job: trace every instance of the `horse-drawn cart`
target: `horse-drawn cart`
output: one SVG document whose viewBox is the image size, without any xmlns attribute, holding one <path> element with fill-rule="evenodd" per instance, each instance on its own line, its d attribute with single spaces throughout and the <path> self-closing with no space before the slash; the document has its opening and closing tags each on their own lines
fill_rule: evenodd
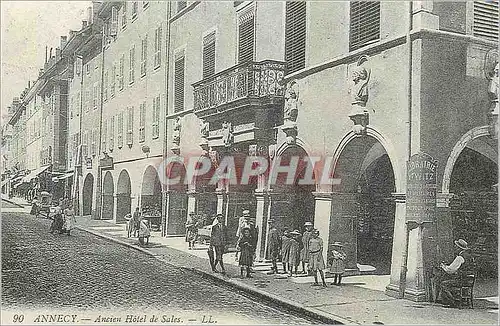
<svg viewBox="0 0 500 326">
<path fill-rule="evenodd" d="M 33 203 L 33 206 L 32 211 L 36 217 L 41 217 L 49 219 L 50 215 L 50 211 L 52 204 L 52 194 L 49 193 L 45 191 L 39 193 L 37 197 L 37 201 Z"/>
</svg>

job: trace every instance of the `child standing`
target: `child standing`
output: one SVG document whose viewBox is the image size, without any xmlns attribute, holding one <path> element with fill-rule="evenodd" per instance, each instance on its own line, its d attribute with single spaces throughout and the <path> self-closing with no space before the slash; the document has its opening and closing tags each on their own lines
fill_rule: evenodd
<svg viewBox="0 0 500 326">
<path fill-rule="evenodd" d="M 253 263 L 253 249 L 252 240 L 250 234 L 250 229 L 246 227 L 242 229 L 242 234 L 239 240 L 238 239 L 237 249 L 240 253 L 239 258 L 240 274 L 243 279 L 244 270 L 246 270 L 246 278 L 252 278 L 250 271 L 250 267 Z"/>
<path fill-rule="evenodd" d="M 295 274 L 298 274 L 298 266 L 300 262 L 300 254 L 302 242 L 300 237 L 302 236 L 298 230 L 295 230 L 289 234 L 292 236 L 290 240 L 289 259 L 288 258 L 289 275 L 292 276 L 292 272 L 293 268 L 295 270 Z"/>
<path fill-rule="evenodd" d="M 341 283 L 342 276 L 345 270 L 345 263 L 346 255 L 342 248 L 343 245 L 339 242 L 334 242 L 332 246 L 331 256 L 329 260 L 330 270 L 331 273 L 334 274 L 334 281 L 331 285 L 340 285 Z"/>
<path fill-rule="evenodd" d="M 313 225 L 310 221 L 304 223 L 305 231 L 303 232 L 302 239 L 303 248 L 301 251 L 300 257 L 302 264 L 302 273 L 304 274 L 308 274 L 309 266 L 308 267 L 309 261 L 309 239 L 310 241 L 312 235 Z"/>
<path fill-rule="evenodd" d="M 278 272 L 277 263 L 277 259 L 279 255 L 281 244 L 280 245 L 281 240 L 279 236 L 277 228 L 276 228 L 274 219 L 269 219 L 268 223 L 269 225 L 268 241 L 267 252 L 268 256 L 272 261 L 272 268 L 270 274 L 277 274 Z"/>
<path fill-rule="evenodd" d="M 141 218 L 139 224 L 139 232 L 138 230 L 139 236 L 139 242 L 141 246 L 144 246 L 146 244 L 150 244 L 149 243 L 150 233 L 150 228 L 149 223 L 148 221 Z M 144 239 L 146 239 L 146 243 L 144 241 Z"/>
<path fill-rule="evenodd" d="M 309 251 L 309 268 L 313 271 L 315 281 L 314 285 L 319 286 L 317 275 L 318 270 L 319 271 L 322 281 L 324 287 L 327 287 L 325 280 L 324 274 L 323 270 L 325 269 L 325 265 L 323 257 L 323 240 L 319 236 L 319 231 L 315 229 L 312 231 L 312 235 L 308 245 Z"/>
<path fill-rule="evenodd" d="M 281 255 L 282 259 L 281 260 L 283 265 L 283 269 L 285 274 L 287 273 L 287 267 L 289 258 L 290 246 L 290 242 L 291 238 L 289 230 L 285 228 L 281 243 Z"/>
</svg>

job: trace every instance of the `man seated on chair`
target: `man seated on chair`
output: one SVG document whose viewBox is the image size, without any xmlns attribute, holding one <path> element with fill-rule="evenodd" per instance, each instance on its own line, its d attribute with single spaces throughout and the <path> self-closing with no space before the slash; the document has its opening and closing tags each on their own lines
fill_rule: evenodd
<svg viewBox="0 0 500 326">
<path fill-rule="evenodd" d="M 460 293 L 460 287 L 465 286 L 467 275 L 474 273 L 473 268 L 474 264 L 471 251 L 466 241 L 462 239 L 459 239 L 453 242 L 459 252 L 458 254 L 451 264 L 447 265 L 443 263 L 440 264 L 440 270 L 445 271 L 440 275 L 436 275 L 435 280 L 437 287 L 437 302 L 440 302 L 448 306 L 455 307 L 459 305 L 461 300 Z M 459 291 L 457 292 L 457 287 Z"/>
</svg>

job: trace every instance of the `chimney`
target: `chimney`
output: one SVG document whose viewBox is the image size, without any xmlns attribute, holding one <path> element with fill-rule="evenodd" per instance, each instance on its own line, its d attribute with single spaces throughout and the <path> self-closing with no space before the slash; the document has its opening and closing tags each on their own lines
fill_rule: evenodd
<svg viewBox="0 0 500 326">
<path fill-rule="evenodd" d="M 67 42 L 67 36 L 61 36 L 60 39 L 60 49 L 64 49 L 65 46 Z"/>
<path fill-rule="evenodd" d="M 53 48 L 51 46 L 49 53 L 49 59 L 52 59 L 52 52 Z"/>
<path fill-rule="evenodd" d="M 28 89 L 32 88 L 31 87 L 31 81 L 28 81 Z"/>
<path fill-rule="evenodd" d="M 87 27 L 87 22 L 88 21 L 84 20 L 82 22 L 82 29 L 86 27 Z"/>
<path fill-rule="evenodd" d="M 91 6 L 87 8 L 87 15 L 88 23 L 91 24 L 92 24 L 93 20 L 93 11 Z"/>
</svg>

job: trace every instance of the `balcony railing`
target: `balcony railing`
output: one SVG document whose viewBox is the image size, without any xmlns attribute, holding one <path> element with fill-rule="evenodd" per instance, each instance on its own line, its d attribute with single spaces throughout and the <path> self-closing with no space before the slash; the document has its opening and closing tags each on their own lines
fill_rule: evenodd
<svg viewBox="0 0 500 326">
<path fill-rule="evenodd" d="M 250 62 L 239 64 L 193 84 L 194 90 L 194 111 L 200 111 L 219 107 L 246 99 L 273 98 L 283 98 L 284 92 L 283 80 L 285 71 L 285 63 L 277 61 L 266 60 L 259 62 Z"/>
</svg>

